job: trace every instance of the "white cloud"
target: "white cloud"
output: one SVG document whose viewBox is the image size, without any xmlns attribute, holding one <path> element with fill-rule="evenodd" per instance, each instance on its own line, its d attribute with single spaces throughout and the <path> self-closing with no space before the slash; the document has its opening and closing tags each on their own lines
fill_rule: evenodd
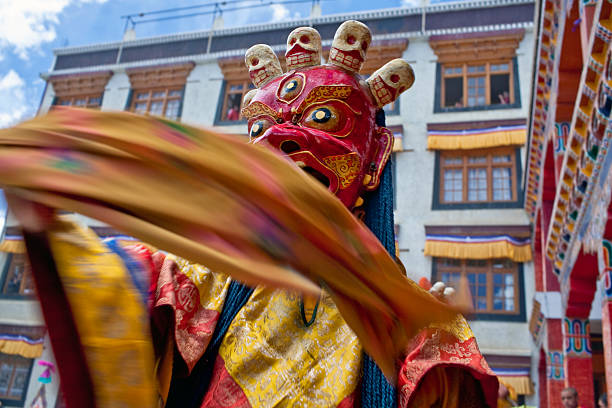
<svg viewBox="0 0 612 408">
<path fill-rule="evenodd" d="M 405 7 L 418 7 L 422 6 L 427 5 L 428 1 L 426 0 L 402 0 L 401 4 Z"/>
<path fill-rule="evenodd" d="M 41 44 L 52 41 L 56 38 L 56 27 L 59 23 L 59 14 L 67 7 L 72 4 L 77 5 L 94 2 L 103 3 L 108 0 L 1 0 L 0 5 L 0 60 L 5 49 L 12 49 L 23 59 L 27 59 L 29 51 L 38 49 Z"/>
<path fill-rule="evenodd" d="M 290 12 L 288 8 L 281 4 L 272 4 L 271 7 L 273 11 L 272 20 L 274 22 L 284 20 L 288 18 L 290 14 Z"/>
<path fill-rule="evenodd" d="M 12 69 L 5 75 L 0 77 L 0 128 L 6 127 L 11 125 L 23 118 L 27 113 L 31 113 L 32 107 L 28 105 L 26 95 L 25 81 Z"/>
</svg>

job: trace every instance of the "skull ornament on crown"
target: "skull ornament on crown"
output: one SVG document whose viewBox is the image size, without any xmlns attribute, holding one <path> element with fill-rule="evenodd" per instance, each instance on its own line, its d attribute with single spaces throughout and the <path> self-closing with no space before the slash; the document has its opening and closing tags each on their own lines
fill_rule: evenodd
<svg viewBox="0 0 612 408">
<path fill-rule="evenodd" d="M 319 34 L 310 27 L 296 28 L 289 36 L 286 55 L 289 72 L 283 73 L 275 68 L 281 66 L 269 46 L 258 44 L 247 50 L 246 62 L 254 84 L 260 88 L 245 95 L 241 113 L 248 121 L 249 134 L 252 142 L 267 145 L 287 155 L 302 169 L 320 181 L 351 210 L 363 204 L 362 194 L 377 187 L 393 146 L 393 136 L 389 130 L 376 124 L 376 112 L 386 104 L 392 102 L 414 82 L 414 75 L 408 63 L 402 60 L 391 61 L 376 72 L 369 82 L 364 82 L 358 75 L 371 42 L 371 35 L 366 25 L 356 21 L 347 21 L 338 28 L 330 52 L 330 65 L 320 65 L 321 43 Z M 263 66 L 260 58 L 254 63 L 251 58 L 264 50 L 267 56 Z M 266 78 L 258 72 L 266 72 Z"/>
<path fill-rule="evenodd" d="M 317 30 L 310 27 L 299 27 L 291 32 L 287 40 L 286 62 L 288 70 L 321 64 L 321 38 Z"/>
<path fill-rule="evenodd" d="M 248 68 L 251 80 L 256 87 L 259 88 L 267 83 L 274 78 L 282 74 L 282 69 L 276 55 L 270 46 L 263 44 L 258 44 L 248 49 L 245 55 L 245 61 Z"/>
</svg>

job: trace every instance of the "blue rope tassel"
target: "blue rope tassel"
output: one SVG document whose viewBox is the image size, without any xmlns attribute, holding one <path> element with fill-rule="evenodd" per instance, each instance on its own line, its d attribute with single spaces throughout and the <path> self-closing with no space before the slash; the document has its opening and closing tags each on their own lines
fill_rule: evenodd
<svg viewBox="0 0 612 408">
<path fill-rule="evenodd" d="M 392 162 L 390 158 L 382 174 L 379 188 L 370 194 L 366 202 L 366 208 L 365 223 L 378 238 L 391 256 L 395 257 L 395 249 L 393 201 Z M 395 388 L 388 383 L 382 372 L 370 356 L 364 353 L 364 359 L 362 369 L 361 402 L 363 408 L 391 408 L 397 406 Z M 375 118 L 378 126 L 385 126 L 385 118 L 384 111 L 380 110 Z"/>
</svg>

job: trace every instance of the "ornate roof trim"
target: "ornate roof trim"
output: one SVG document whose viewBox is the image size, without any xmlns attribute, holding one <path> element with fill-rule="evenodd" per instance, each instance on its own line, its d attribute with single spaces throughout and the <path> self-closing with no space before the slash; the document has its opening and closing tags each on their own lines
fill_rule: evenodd
<svg viewBox="0 0 612 408">
<path fill-rule="evenodd" d="M 64 55 L 94 51 L 110 50 L 122 47 L 128 47 L 171 42 L 179 40 L 198 39 L 206 39 L 211 35 L 215 37 L 255 32 L 268 31 L 293 27 L 301 25 L 311 26 L 321 24 L 340 22 L 350 19 L 362 20 L 388 18 L 422 14 L 423 10 L 428 14 L 460 10 L 496 7 L 534 3 L 534 0 L 480 0 L 476 1 L 455 2 L 431 5 L 427 7 L 393 8 L 354 13 L 335 14 L 311 19 L 302 19 L 283 22 L 259 24 L 218 30 L 206 30 L 150 37 L 128 41 L 120 41 L 90 45 L 61 48 L 53 51 L 55 55 Z"/>
</svg>

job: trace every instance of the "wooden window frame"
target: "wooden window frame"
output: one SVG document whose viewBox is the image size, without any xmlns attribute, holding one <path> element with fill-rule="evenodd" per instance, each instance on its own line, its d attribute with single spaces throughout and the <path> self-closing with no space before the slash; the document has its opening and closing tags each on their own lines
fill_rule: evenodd
<svg viewBox="0 0 612 408">
<path fill-rule="evenodd" d="M 256 89 L 249 78 L 242 78 L 241 79 L 225 80 L 222 89 L 222 93 L 219 102 L 219 106 L 221 107 L 216 116 L 217 119 L 215 125 L 229 125 L 247 123 L 241 116 L 236 120 L 228 120 L 227 118 L 228 104 L 230 95 L 241 94 L 240 101 L 241 104 L 245 94 L 252 89 Z M 240 91 L 232 91 L 231 88 L 235 85 L 241 85 L 242 87 Z M 238 107 L 240 110 L 241 106 Z"/>
<path fill-rule="evenodd" d="M 433 265 L 432 281 L 443 280 L 443 274 L 448 273 L 458 274 L 463 277 L 467 277 L 467 273 L 478 273 L 486 275 L 486 301 L 487 309 L 474 310 L 473 314 L 476 319 L 483 318 L 490 320 L 499 319 L 503 320 L 508 319 L 524 321 L 524 294 L 522 270 L 522 264 L 505 259 L 503 260 L 513 263 L 511 268 L 495 269 L 491 266 L 499 259 L 470 260 L 468 259 L 451 259 L 459 264 L 459 266 L 447 266 L 442 264 L 447 258 L 440 258 L 436 257 L 432 259 Z M 498 274 L 505 275 L 512 274 L 514 281 L 514 310 L 510 311 L 506 310 L 496 310 L 493 308 L 494 294 L 494 281 L 493 277 Z M 482 262 L 486 265 L 482 267 L 468 266 L 469 261 L 475 261 Z M 452 282 L 445 282 L 448 286 L 452 286 Z"/>
<path fill-rule="evenodd" d="M 517 201 L 518 197 L 517 180 L 517 159 L 515 151 L 516 147 L 501 147 L 498 148 L 467 150 L 440 151 L 439 158 L 439 176 L 437 181 L 439 185 L 439 194 L 438 199 L 440 204 L 448 205 L 455 204 L 472 204 L 495 203 L 511 203 Z M 486 168 L 487 172 L 487 200 L 468 200 L 469 186 L 468 177 L 469 169 L 474 168 Z M 493 200 L 493 168 L 511 168 L 511 199 L 507 200 Z M 461 201 L 444 201 L 445 188 L 444 183 L 444 171 L 447 169 L 462 169 L 462 187 L 463 189 Z M 493 156 L 507 155 L 510 156 L 510 162 L 494 163 Z M 481 164 L 468 162 L 469 157 L 478 157 L 485 156 L 488 162 Z M 450 157 L 462 157 L 462 164 L 446 164 L 444 159 Z"/>
<path fill-rule="evenodd" d="M 32 368 L 34 360 L 15 355 L 0 353 L 0 364 L 5 363 L 12 363 L 13 367 L 6 395 L 0 395 L 0 402 L 2 402 L 2 406 L 23 406 L 29 386 Z M 25 367 L 27 370 L 26 380 L 22 394 L 20 397 L 10 397 L 9 394 L 15 378 L 15 374 L 17 366 Z"/>
<path fill-rule="evenodd" d="M 184 93 L 184 86 L 164 86 L 162 87 L 152 87 L 133 89 L 132 92 L 132 96 L 129 108 L 130 112 L 145 114 L 150 113 L 151 105 L 154 102 L 162 102 L 162 108 L 160 116 L 173 120 L 179 121 L 181 114 L 181 106 Z M 169 101 L 179 101 L 179 106 L 176 117 L 170 117 L 166 116 L 166 111 Z M 136 105 L 141 103 L 146 103 L 146 110 L 136 110 Z M 157 92 L 165 92 L 163 97 L 154 98 L 153 95 Z M 148 94 L 147 98 L 141 99 L 138 98 L 139 95 L 144 93 Z M 172 91 L 177 91 L 179 94 L 175 96 L 169 96 Z"/>
<path fill-rule="evenodd" d="M 5 271 L 0 294 L 0 298 L 31 298 L 35 296 L 35 291 L 30 268 L 25 254 L 10 254 L 7 260 Z M 19 293 L 7 293 L 7 286 L 15 271 L 15 268 L 18 263 L 22 263 L 24 267 L 24 275 L 19 283 Z M 26 293 L 27 285 L 30 284 L 29 289 L 31 289 L 30 293 Z"/>
<path fill-rule="evenodd" d="M 444 109 L 463 108 L 470 109 L 486 107 L 511 106 L 515 104 L 514 91 L 514 66 L 512 58 L 503 60 L 483 61 L 476 61 L 470 62 L 441 64 L 440 86 L 441 92 L 440 107 Z M 500 74 L 509 74 L 509 100 L 506 104 L 499 103 L 491 104 L 491 94 L 490 83 L 491 75 L 497 75 Z M 445 106 L 446 82 L 447 78 L 462 78 L 462 83 L 463 87 L 462 91 L 463 99 L 461 107 L 449 106 Z M 485 104 L 468 106 L 468 79 L 472 77 L 485 77 Z M 491 71 L 491 65 L 499 65 L 502 64 L 508 64 L 508 69 L 504 71 Z M 468 67 L 475 66 L 482 66 L 483 64 L 486 71 L 472 73 L 468 72 Z M 462 67 L 462 72 L 458 74 L 447 74 L 446 70 L 452 68 L 457 68 Z"/>
<path fill-rule="evenodd" d="M 56 97 L 53 103 L 53 106 L 67 106 L 80 107 L 94 109 L 100 109 L 102 104 L 102 100 L 103 94 L 102 93 L 98 94 L 93 94 L 73 95 L 61 97 Z M 83 105 L 78 105 L 74 103 L 78 100 L 81 100 L 86 99 L 86 103 Z M 93 99 L 98 99 L 98 101 L 93 103 L 90 101 Z"/>
</svg>

